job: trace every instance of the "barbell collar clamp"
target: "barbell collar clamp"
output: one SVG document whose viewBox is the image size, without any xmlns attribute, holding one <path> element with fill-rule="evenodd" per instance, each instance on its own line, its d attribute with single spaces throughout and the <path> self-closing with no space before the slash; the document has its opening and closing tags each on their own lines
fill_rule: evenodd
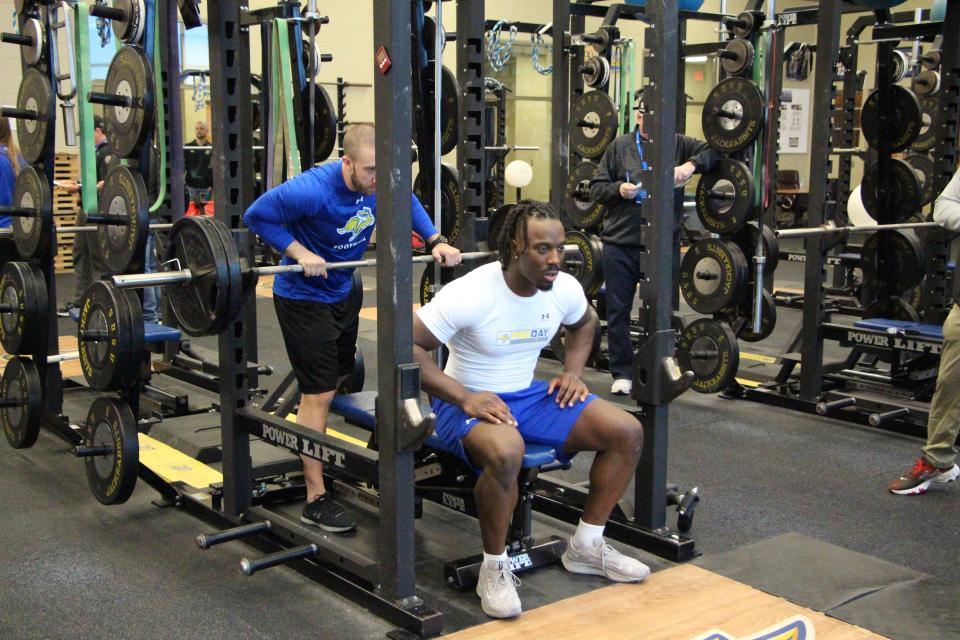
<svg viewBox="0 0 960 640">
<path fill-rule="evenodd" d="M 131 97 L 114 94 L 110 94 L 92 91 L 88 93 L 88 101 L 95 104 L 99 104 L 109 106 L 129 108 L 133 107 L 133 100 Z"/>
<path fill-rule="evenodd" d="M 5 117 L 9 117 L 20 120 L 38 120 L 39 116 L 38 112 L 34 110 L 22 109 L 6 106 L 0 108 L 0 116 Z"/>
<path fill-rule="evenodd" d="M 0 36 L 0 42 L 16 44 L 20 46 L 32 46 L 34 43 L 34 39 L 30 36 L 7 32 L 3 32 Z"/>
</svg>

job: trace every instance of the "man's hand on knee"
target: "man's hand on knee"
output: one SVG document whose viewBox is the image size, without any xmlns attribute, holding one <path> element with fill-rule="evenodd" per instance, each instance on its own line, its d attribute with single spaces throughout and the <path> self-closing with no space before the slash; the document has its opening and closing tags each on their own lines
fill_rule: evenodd
<svg viewBox="0 0 960 640">
<path fill-rule="evenodd" d="M 590 393 L 585 383 L 575 374 L 566 372 L 552 379 L 547 390 L 548 395 L 558 391 L 555 400 L 562 409 L 573 405 L 575 401 L 584 402 Z"/>
<path fill-rule="evenodd" d="M 503 424 L 511 426 L 517 426 L 518 422 L 513 416 L 507 404 L 498 396 L 491 392 L 475 392 L 468 395 L 462 406 L 463 411 L 470 416 L 494 424 Z"/>
</svg>

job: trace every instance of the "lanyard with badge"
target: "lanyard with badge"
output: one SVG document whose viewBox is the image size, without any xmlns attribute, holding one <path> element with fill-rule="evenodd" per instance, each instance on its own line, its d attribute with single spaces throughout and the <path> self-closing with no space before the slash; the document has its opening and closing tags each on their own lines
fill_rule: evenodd
<svg viewBox="0 0 960 640">
<path fill-rule="evenodd" d="M 644 154 L 642 146 L 639 128 L 637 128 L 635 136 L 636 146 L 641 163 L 642 171 L 648 171 L 648 165 L 644 158 Z M 637 183 L 637 192 L 635 200 L 638 204 L 647 197 L 647 191 L 643 188 L 642 175 L 640 179 Z M 626 173 L 626 178 L 628 182 L 630 181 L 629 172 Z"/>
</svg>

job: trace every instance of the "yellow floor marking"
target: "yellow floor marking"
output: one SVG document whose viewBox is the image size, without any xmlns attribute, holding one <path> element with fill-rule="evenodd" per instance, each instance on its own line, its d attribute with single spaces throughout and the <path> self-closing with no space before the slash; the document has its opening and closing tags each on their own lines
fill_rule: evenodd
<svg viewBox="0 0 960 640">
<path fill-rule="evenodd" d="M 769 356 L 744 352 L 740 352 L 740 357 L 741 359 L 765 363 L 766 364 L 774 364 L 777 362 L 776 358 Z"/>
<path fill-rule="evenodd" d="M 751 388 L 755 388 L 761 385 L 759 382 L 741 378 L 737 377 L 736 380 L 740 385 Z"/>
<path fill-rule="evenodd" d="M 358 446 L 365 448 L 368 446 L 368 443 L 362 440 L 328 427 L 326 431 L 326 434 L 337 438 Z M 296 422 L 296 414 L 292 413 L 285 417 L 287 421 Z"/>
<path fill-rule="evenodd" d="M 223 483 L 223 477 L 221 473 L 203 463 L 199 462 L 182 452 L 140 432 L 139 437 L 139 453 L 140 463 L 146 466 L 168 483 L 181 482 L 189 486 L 199 489 L 203 489 L 214 483 Z"/>
<path fill-rule="evenodd" d="M 449 640 L 578 640 L 591 637 L 609 640 L 689 640 L 711 637 L 747 639 L 762 637 L 777 638 L 801 637 L 799 633 L 790 634 L 788 623 L 802 617 L 806 632 L 803 636 L 820 640 L 852 640 L 883 639 L 879 635 L 761 591 L 693 565 L 682 565 L 654 573 L 641 584 L 625 584 L 606 587 L 524 612 L 519 618 L 490 622 L 446 636 Z M 782 634 L 761 633 L 782 628 Z"/>
</svg>

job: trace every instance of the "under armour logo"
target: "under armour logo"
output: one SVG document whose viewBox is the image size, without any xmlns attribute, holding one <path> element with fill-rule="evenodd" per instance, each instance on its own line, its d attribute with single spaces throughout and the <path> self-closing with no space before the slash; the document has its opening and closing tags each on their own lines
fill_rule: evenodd
<svg viewBox="0 0 960 640">
<path fill-rule="evenodd" d="M 550 316 L 549 313 L 544 313 L 546 314 L 541 314 L 541 320 L 548 320 Z"/>
</svg>

